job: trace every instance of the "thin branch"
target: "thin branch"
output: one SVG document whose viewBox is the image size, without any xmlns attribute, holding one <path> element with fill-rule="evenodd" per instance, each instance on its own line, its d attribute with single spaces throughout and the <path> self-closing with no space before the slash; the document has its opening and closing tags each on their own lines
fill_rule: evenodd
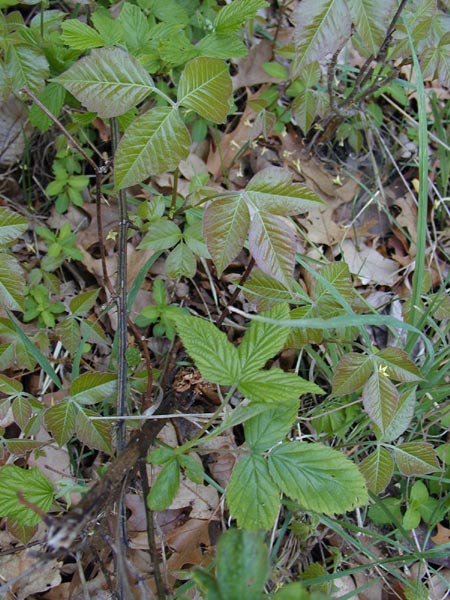
<svg viewBox="0 0 450 600">
<path fill-rule="evenodd" d="M 224 320 L 230 311 L 229 307 L 233 305 L 237 299 L 241 290 L 240 289 L 244 284 L 248 278 L 255 264 L 255 259 L 251 258 L 244 273 L 242 275 L 238 285 L 232 295 L 227 305 L 223 310 L 216 322 L 216 324 L 219 328 L 221 326 Z"/>
</svg>

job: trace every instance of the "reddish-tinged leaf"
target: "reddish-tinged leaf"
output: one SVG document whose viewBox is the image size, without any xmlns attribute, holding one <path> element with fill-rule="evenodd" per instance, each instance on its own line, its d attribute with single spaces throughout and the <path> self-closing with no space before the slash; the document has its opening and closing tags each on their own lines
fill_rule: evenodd
<svg viewBox="0 0 450 600">
<path fill-rule="evenodd" d="M 390 453 L 383 447 L 377 447 L 373 453 L 368 456 L 358 465 L 366 480 L 369 490 L 375 494 L 380 494 L 387 486 L 392 478 L 394 467 L 394 462 Z"/>
<path fill-rule="evenodd" d="M 301 213 L 320 206 L 323 202 L 315 193 L 304 185 L 299 183 L 294 183 L 292 175 L 284 169 L 274 167 L 270 167 L 261 171 L 252 178 L 245 190 L 245 195 L 258 211 L 265 211 L 274 214 L 287 216 Z"/>
<path fill-rule="evenodd" d="M 409 358 L 406 352 L 405 352 L 399 348 L 389 347 L 382 350 L 373 356 L 376 363 L 385 368 L 387 375 L 393 379 L 403 382 L 409 382 L 420 381 L 422 378 L 419 370 L 416 366 Z"/>
<path fill-rule="evenodd" d="M 360 390 L 365 384 L 373 371 L 373 362 L 369 356 L 352 352 L 343 356 L 337 364 L 335 374 L 333 380 L 333 396 L 343 396 Z"/>
<path fill-rule="evenodd" d="M 77 414 L 75 422 L 76 426 L 76 434 L 82 443 L 83 443 L 90 448 L 94 448 L 107 453 L 112 454 L 110 426 L 107 421 L 97 420 L 92 420 L 88 417 L 95 417 L 99 415 L 93 411 L 85 409 L 80 409 Z"/>
<path fill-rule="evenodd" d="M 421 475 L 439 471 L 440 468 L 436 453 L 431 444 L 423 442 L 412 442 L 405 443 L 395 448 L 395 460 L 401 472 L 406 476 Z"/>
<path fill-rule="evenodd" d="M 19 396 L 14 399 L 12 406 L 12 410 L 15 421 L 22 430 L 25 429 L 32 415 L 32 406 L 30 402 L 26 397 Z"/>
<path fill-rule="evenodd" d="M 249 236 L 249 249 L 258 266 L 262 271 L 278 280 L 285 285 L 288 289 L 292 289 L 292 276 L 295 262 L 296 240 L 296 236 L 294 231 L 290 224 L 283 218 L 267 212 L 257 212 L 251 222 Z"/>
<path fill-rule="evenodd" d="M 58 404 L 47 409 L 44 415 L 44 421 L 46 426 L 59 445 L 62 446 L 68 442 L 74 433 L 75 428 L 76 408 L 73 402 L 69 400 L 66 400 Z"/>
<path fill-rule="evenodd" d="M 395 386 L 383 372 L 376 371 L 369 379 L 363 389 L 362 398 L 364 409 L 372 420 L 383 433 L 386 429 L 391 424 L 397 410 L 399 402 L 399 394 Z"/>
<path fill-rule="evenodd" d="M 246 204 L 241 196 L 233 196 L 219 199 L 211 203 L 205 210 L 203 221 L 203 230 L 208 250 L 215 265 L 219 277 L 228 265 L 237 255 L 243 247 L 250 225 L 250 215 Z"/>
</svg>

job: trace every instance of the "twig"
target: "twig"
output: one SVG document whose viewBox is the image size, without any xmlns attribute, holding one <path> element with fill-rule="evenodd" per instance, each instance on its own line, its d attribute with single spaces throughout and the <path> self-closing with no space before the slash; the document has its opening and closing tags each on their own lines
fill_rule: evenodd
<svg viewBox="0 0 450 600">
<path fill-rule="evenodd" d="M 242 287 L 248 278 L 255 264 L 255 259 L 251 258 L 244 273 L 242 275 L 238 285 L 232 295 L 227 305 L 223 310 L 216 322 L 216 324 L 219 328 L 221 326 L 224 320 L 229 313 L 229 307 L 233 305 L 237 299 L 240 292 L 240 287 Z"/>
</svg>

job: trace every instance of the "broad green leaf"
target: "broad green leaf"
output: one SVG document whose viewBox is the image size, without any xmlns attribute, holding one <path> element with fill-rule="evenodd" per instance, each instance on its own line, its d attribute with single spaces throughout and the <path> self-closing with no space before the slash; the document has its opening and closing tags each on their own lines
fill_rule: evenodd
<svg viewBox="0 0 450 600">
<path fill-rule="evenodd" d="M 240 252 L 247 236 L 250 224 L 250 215 L 246 204 L 241 196 L 231 196 L 233 197 L 222 198 L 213 202 L 206 208 L 203 219 L 203 229 L 206 242 L 211 257 L 216 267 L 219 278 L 224 270 L 230 263 Z"/>
<path fill-rule="evenodd" d="M 365 504 L 368 500 L 367 490 L 363 475 L 359 471 L 355 464 L 337 451 L 317 443 L 311 444 L 303 442 L 288 442 L 275 447 L 269 455 L 269 471 L 272 477 L 278 484 L 285 495 L 297 501 L 306 509 L 327 514 L 343 513 Z"/>
<path fill-rule="evenodd" d="M 254 17 L 258 10 L 269 5 L 265 0 L 234 0 L 219 11 L 214 21 L 214 25 L 216 33 L 224 34 L 231 33 L 239 30 L 246 19 Z"/>
<path fill-rule="evenodd" d="M 14 400 L 12 404 L 12 410 L 13 416 L 15 421 L 22 431 L 26 428 L 32 416 L 32 406 L 28 398 L 21 396 L 17 396 Z"/>
<path fill-rule="evenodd" d="M 186 159 L 189 153 L 190 141 L 189 132 L 175 109 L 164 107 L 156 107 L 135 120 L 126 131 L 118 147 L 115 160 L 115 184 L 117 189 L 121 189 L 143 181 L 150 176 L 173 170 L 178 166 L 180 160 Z"/>
<path fill-rule="evenodd" d="M 102 118 L 114 117 L 125 113 L 143 100 L 152 90 L 154 85 L 151 77 L 137 59 L 118 48 L 100 48 L 92 51 L 89 56 L 82 58 L 54 80 L 61 84 L 70 92 L 90 111 L 95 112 Z"/>
<path fill-rule="evenodd" d="M 359 468 L 366 480 L 368 488 L 371 492 L 377 495 L 384 491 L 391 480 L 394 469 L 394 462 L 392 456 L 385 447 L 377 446 L 378 447 L 359 464 Z"/>
<path fill-rule="evenodd" d="M 379 436 L 380 440 L 384 442 L 390 442 L 396 439 L 402 435 L 408 427 L 413 419 L 416 406 L 416 394 L 415 389 L 400 394 L 397 411 L 393 417 L 392 421 Z"/>
<path fill-rule="evenodd" d="M 238 382 L 240 374 L 240 363 L 237 349 L 229 342 L 225 333 L 221 331 L 213 324 L 200 318 L 189 316 L 181 316 L 176 319 L 176 324 L 178 332 L 185 348 L 204 378 L 211 382 L 223 385 L 232 385 Z"/>
<path fill-rule="evenodd" d="M 296 244 L 296 237 L 295 232 L 290 224 L 284 218 L 262 211 L 255 214 L 250 224 L 249 237 L 249 249 L 259 268 L 265 273 L 277 279 L 289 289 L 292 289 L 292 278 L 295 260 Z"/>
<path fill-rule="evenodd" d="M 85 373 L 76 378 L 72 383 L 70 389 L 71 398 L 78 404 L 95 404 L 104 401 L 113 395 L 117 389 L 117 378 L 116 374 L 108 373 Z"/>
<path fill-rule="evenodd" d="M 350 302 L 353 298 L 353 288 L 349 268 L 345 262 L 334 262 L 326 265 L 321 269 L 320 274 L 326 281 L 319 279 L 316 280 L 314 290 L 314 298 L 316 303 L 319 304 L 319 312 L 328 318 L 333 315 L 331 313 L 336 311 L 336 307 L 343 308 L 338 300 L 330 291 L 329 284 L 345 302 Z"/>
<path fill-rule="evenodd" d="M 294 404 L 282 405 L 278 406 L 274 409 L 265 411 L 261 414 L 247 421 L 244 426 L 246 442 L 253 452 L 262 452 L 270 448 L 284 438 L 292 427 L 297 417 L 298 407 Z"/>
<path fill-rule="evenodd" d="M 91 21 L 102 37 L 106 46 L 112 46 L 117 44 L 121 39 L 123 31 L 120 23 L 112 18 L 108 10 L 103 7 L 99 7 L 91 16 Z"/>
<path fill-rule="evenodd" d="M 440 467 L 437 458 L 436 452 L 431 444 L 423 442 L 408 442 L 400 445 L 396 447 L 394 452 L 397 465 L 402 473 L 406 476 L 411 476 L 415 475 L 419 476 L 434 472 L 440 471 Z"/>
<path fill-rule="evenodd" d="M 422 77 L 432 79 L 438 77 L 440 82 L 446 87 L 450 86 L 450 42 L 444 43 L 441 41 L 438 46 L 434 47 L 426 48 L 420 57 L 420 61 L 423 71 Z M 446 35 L 448 39 L 448 31 Z"/>
<path fill-rule="evenodd" d="M 370 356 L 352 352 L 342 356 L 337 365 L 333 379 L 333 386 L 332 390 L 333 396 L 343 396 L 360 390 L 366 383 L 373 371 L 373 362 Z"/>
<path fill-rule="evenodd" d="M 324 203 L 314 192 L 302 184 L 293 182 L 293 178 L 291 174 L 283 169 L 275 167 L 268 167 L 255 175 L 247 185 L 243 194 L 258 210 L 284 216 L 295 215 L 320 206 Z"/>
<path fill-rule="evenodd" d="M 191 109 L 204 118 L 217 123 L 221 123 L 225 121 L 230 108 L 230 101 L 232 93 L 232 83 L 227 63 L 219 59 L 199 57 L 188 62 L 181 75 L 177 92 L 178 103 L 187 108 Z"/>
<path fill-rule="evenodd" d="M 99 289 L 89 291 L 79 294 L 70 301 L 70 310 L 73 316 L 83 316 L 92 309 L 96 302 L 99 293 Z"/>
<path fill-rule="evenodd" d="M 280 504 L 280 494 L 277 486 L 269 474 L 267 463 L 263 457 L 252 454 L 241 459 L 234 468 L 226 492 L 226 499 L 232 517 L 236 519 L 239 527 L 250 530 L 270 529 L 274 524 Z"/>
<path fill-rule="evenodd" d="M 13 454 L 17 456 L 29 454 L 31 452 L 40 448 L 44 447 L 50 443 L 47 441 L 40 441 L 28 439 L 13 439 L 9 438 L 4 440 L 4 443 L 9 453 Z"/>
<path fill-rule="evenodd" d="M 192 251 L 184 242 L 180 242 L 171 252 L 167 258 L 165 264 L 165 271 L 168 276 L 176 279 L 181 277 L 194 278 L 196 271 L 196 259 Z"/>
<path fill-rule="evenodd" d="M 216 575 L 221 598 L 226 599 L 253 600 L 260 600 L 269 574 L 269 550 L 261 533 L 235 529 L 229 529 L 220 537 L 217 549 L 217 558 Z"/>
<path fill-rule="evenodd" d="M 11 255 L 0 251 L 0 302 L 3 306 L 12 310 L 24 312 L 24 290 L 25 284 L 20 263 Z M 10 277 L 13 272 L 15 277 Z"/>
<path fill-rule="evenodd" d="M 195 483 L 199 484 L 203 483 L 204 476 L 204 472 L 202 464 L 199 458 L 197 460 L 192 456 L 186 455 L 182 455 L 178 457 L 178 459 L 180 465 L 185 471 L 188 478 Z"/>
<path fill-rule="evenodd" d="M 303 89 L 294 101 L 292 107 L 297 123 L 300 127 L 305 135 L 306 135 L 311 127 L 314 120 L 320 109 L 320 102 L 318 102 L 319 92 L 314 88 L 320 80 L 321 76 L 321 70 L 318 62 L 314 61 L 304 67 L 300 79 Z"/>
<path fill-rule="evenodd" d="M 297 9 L 295 17 L 296 25 L 295 37 L 297 41 L 296 56 L 294 75 L 301 76 L 304 67 L 314 61 L 323 62 L 326 57 L 333 54 L 340 48 L 351 35 L 351 18 L 345 0 L 302 0 Z"/>
<path fill-rule="evenodd" d="M 89 419 L 92 417 L 99 417 L 98 413 L 84 408 L 80 408 L 77 413 L 75 420 L 75 433 L 81 442 L 90 448 L 95 448 L 108 454 L 112 454 L 111 439 L 111 433 L 110 426 L 107 421 Z"/>
<path fill-rule="evenodd" d="M 287 342 L 287 346 L 289 347 L 301 349 L 307 344 L 321 344 L 323 337 L 323 331 L 319 329 L 307 328 L 300 328 L 296 327 L 291 330 Z M 318 308 L 313 304 L 308 304 L 308 305 L 296 308 L 290 312 L 290 317 L 293 321 L 295 319 L 316 318 L 318 315 Z"/>
<path fill-rule="evenodd" d="M 195 4 L 191 3 L 181 2 L 178 0 L 153 0 L 150 4 L 152 14 L 160 21 L 167 23 L 179 23 L 184 26 L 188 25 L 190 17 L 195 11 Z M 143 0 L 137 3 L 144 8 L 144 7 L 148 6 L 148 0 Z"/>
<path fill-rule="evenodd" d="M 23 391 L 23 387 L 20 381 L 7 377 L 6 375 L 0 374 L 0 392 L 4 395 L 12 397 L 18 395 Z"/>
<path fill-rule="evenodd" d="M 24 86 L 37 95 L 43 88 L 49 73 L 49 66 L 46 58 L 41 50 L 27 45 L 20 45 L 10 44 L 7 48 L 5 56 L 6 72 L 12 84 L 13 91 L 18 94 Z"/>
<path fill-rule="evenodd" d="M 294 292 L 289 291 L 283 284 L 274 278 L 264 273 L 259 269 L 255 268 L 252 272 L 250 279 L 246 283 L 243 289 L 245 296 L 252 302 L 258 305 L 261 310 L 270 307 L 273 303 L 280 302 L 294 302 L 304 298 L 304 293 L 301 295 L 297 293 L 297 290 L 294 286 Z"/>
<path fill-rule="evenodd" d="M 375 57 L 386 34 L 388 20 L 390 16 L 394 4 L 393 0 L 384 0 L 381 2 L 374 2 L 371 0 L 347 0 L 347 2 L 356 31 L 359 35 L 368 51 L 372 55 Z"/>
<path fill-rule="evenodd" d="M 55 330 L 56 335 L 60 338 L 61 342 L 65 348 L 69 351 L 71 355 L 75 355 L 79 349 L 81 341 L 80 327 L 76 319 L 71 316 L 58 323 Z"/>
<path fill-rule="evenodd" d="M 38 98 L 40 100 L 53 116 L 58 117 L 60 113 L 66 97 L 66 91 L 62 86 L 55 82 L 51 83 L 48 83 Z M 48 117 L 46 113 L 35 104 L 32 104 L 29 114 L 31 124 L 43 132 L 48 130 L 53 125 L 53 121 Z"/>
<path fill-rule="evenodd" d="M 6 245 L 12 243 L 28 229 L 28 223 L 26 218 L 16 213 L 15 213 L 4 207 L 0 207 L 0 245 Z"/>
<path fill-rule="evenodd" d="M 45 425 L 59 445 L 62 447 L 70 440 L 75 430 L 75 422 L 77 411 L 75 404 L 70 400 L 65 400 L 53 406 L 52 406 L 45 411 L 44 416 Z"/>
<path fill-rule="evenodd" d="M 68 19 L 63 22 L 61 27 L 62 31 L 61 40 L 69 47 L 80 50 L 86 50 L 101 47 L 105 45 L 104 41 L 101 35 L 90 26 L 76 19 Z"/>
<path fill-rule="evenodd" d="M 242 376 L 247 379 L 248 375 L 252 372 L 263 368 L 268 360 L 282 350 L 289 334 L 289 328 L 258 321 L 252 321 L 238 349 L 238 353 L 241 364 L 241 368 Z M 284 320 L 289 319 L 289 310 L 287 304 L 280 304 L 260 315 L 268 318 Z"/>
<path fill-rule="evenodd" d="M 311 600 L 312 596 L 316 600 L 325 600 L 325 596 L 320 593 L 320 597 L 317 597 L 317 593 L 314 593 L 313 596 L 309 593 L 302 583 L 296 582 L 282 586 L 282 588 L 277 591 L 273 597 L 273 600 Z"/>
<path fill-rule="evenodd" d="M 157 251 L 166 249 L 171 247 L 178 243 L 182 238 L 182 234 L 180 228 L 172 221 L 166 218 L 162 218 L 151 224 L 144 237 L 140 243 L 137 249 L 149 249 Z"/>
<path fill-rule="evenodd" d="M 211 258 L 203 235 L 202 226 L 202 220 L 198 220 L 193 223 L 188 224 L 184 227 L 183 234 L 183 238 L 186 244 L 192 251 L 196 256 L 206 258 Z"/>
<path fill-rule="evenodd" d="M 391 378 L 401 382 L 417 382 L 422 380 L 419 369 L 416 366 L 409 358 L 406 352 L 397 347 L 389 347 L 382 350 L 373 356 L 373 361 L 385 370 L 386 374 Z"/>
<path fill-rule="evenodd" d="M 387 376 L 382 371 L 376 370 L 368 380 L 363 389 L 362 396 L 362 402 L 365 410 L 371 419 L 383 433 L 391 424 L 394 418 L 399 402 L 399 394 L 397 389 Z"/>
<path fill-rule="evenodd" d="M 174 448 L 164 447 L 162 448 L 157 448 L 153 450 L 149 453 L 147 458 L 147 462 L 154 464 L 164 464 L 174 459 L 175 455 Z"/>
<path fill-rule="evenodd" d="M 5 517 L 11 518 L 15 520 L 23 526 L 32 526 L 37 524 L 41 521 L 41 517 L 20 502 L 17 496 L 19 490 L 27 500 L 45 512 L 51 509 L 53 501 L 53 485 L 37 468 L 27 469 L 23 469 L 14 465 L 8 465 L 0 468 L 0 514 Z"/>
<path fill-rule="evenodd" d="M 308 393 L 322 394 L 323 392 L 316 384 L 309 382 L 294 374 L 285 372 L 278 368 L 273 368 L 266 371 L 259 371 L 251 373 L 247 376 L 244 372 L 238 385 L 239 391 L 254 402 L 261 402 L 267 404 L 276 404 L 289 403 L 298 406 L 298 400 L 300 395 Z"/>
<path fill-rule="evenodd" d="M 177 459 L 172 459 L 161 470 L 153 484 L 147 499 L 147 504 L 150 509 L 154 511 L 163 511 L 170 507 L 179 488 L 180 482 L 180 467 Z"/>
<path fill-rule="evenodd" d="M 143 54 L 150 41 L 151 35 L 151 30 L 149 22 L 144 13 L 138 6 L 129 2 L 124 2 L 119 16 L 116 21 L 122 26 L 122 39 L 129 51 L 136 55 Z"/>
<path fill-rule="evenodd" d="M 234 33 L 228 34 L 222 34 L 212 33 L 205 36 L 195 45 L 195 49 L 199 52 L 200 56 L 204 56 L 212 58 L 227 60 L 231 58 L 240 58 L 246 56 L 248 52 L 246 46 L 240 38 L 238 34 Z"/>
</svg>

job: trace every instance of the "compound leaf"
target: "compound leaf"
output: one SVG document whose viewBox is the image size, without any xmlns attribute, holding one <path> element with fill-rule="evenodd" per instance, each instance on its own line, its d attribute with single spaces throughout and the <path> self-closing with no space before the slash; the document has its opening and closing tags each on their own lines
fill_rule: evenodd
<svg viewBox="0 0 450 600">
<path fill-rule="evenodd" d="M 217 15 L 214 22 L 215 31 L 220 34 L 232 33 L 239 30 L 246 19 L 254 17 L 254 16 L 258 10 L 269 5 L 265 0 L 235 0 L 222 8 Z"/>
<path fill-rule="evenodd" d="M 405 476 L 422 475 L 439 471 L 440 469 L 436 453 L 431 444 L 424 442 L 409 442 L 396 447 L 394 452 L 396 462 L 400 470 Z"/>
<path fill-rule="evenodd" d="M 292 403 L 298 407 L 298 400 L 300 395 L 307 393 L 323 394 L 322 390 L 315 384 L 305 380 L 293 373 L 289 373 L 277 368 L 273 368 L 269 370 L 253 372 L 249 374 L 243 373 L 238 385 L 239 391 L 254 402 L 261 402 L 267 404 Z"/>
<path fill-rule="evenodd" d="M 377 495 L 381 493 L 387 486 L 391 480 L 394 468 L 394 462 L 392 456 L 384 447 L 379 446 L 358 465 L 366 480 L 368 488 L 371 492 Z"/>
<path fill-rule="evenodd" d="M 61 447 L 69 441 L 75 430 L 75 422 L 77 410 L 74 404 L 71 400 L 65 400 L 60 403 L 49 408 L 45 411 L 44 418 L 45 425 L 57 442 Z"/>
<path fill-rule="evenodd" d="M 28 224 L 26 218 L 16 213 L 15 213 L 4 207 L 0 207 L 0 245 L 5 245 L 9 244 L 19 237 L 28 228 Z"/>
<path fill-rule="evenodd" d="M 377 370 L 369 379 L 363 389 L 362 398 L 363 405 L 366 412 L 382 433 L 390 426 L 395 416 L 399 402 L 399 394 L 395 386 L 383 372 Z"/>
<path fill-rule="evenodd" d="M 116 392 L 117 386 L 117 375 L 110 373 L 84 373 L 75 379 L 72 383 L 70 390 L 71 398 L 78 404 L 95 404 L 105 400 Z"/>
<path fill-rule="evenodd" d="M 25 283 L 20 265 L 16 258 L 11 255 L 4 252 L 0 252 L 0 302 L 3 306 L 12 310 L 23 311 L 24 307 L 24 291 Z M 11 277 L 11 273 L 14 273 L 14 277 Z"/>
<path fill-rule="evenodd" d="M 80 441 L 90 448 L 95 448 L 108 454 L 112 454 L 111 441 L 111 435 L 110 426 L 107 421 L 97 420 L 93 420 L 89 417 L 98 417 L 98 413 L 84 408 L 79 410 L 76 416 L 75 423 L 76 434 Z"/>
</svg>

